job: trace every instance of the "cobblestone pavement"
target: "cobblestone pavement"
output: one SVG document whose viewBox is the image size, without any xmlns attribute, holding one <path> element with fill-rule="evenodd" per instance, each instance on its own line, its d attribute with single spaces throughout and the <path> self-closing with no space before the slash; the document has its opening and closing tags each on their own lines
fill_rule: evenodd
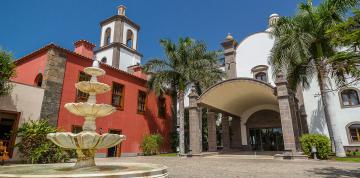
<svg viewBox="0 0 360 178">
<path fill-rule="evenodd" d="M 96 160 L 99 161 L 108 161 L 135 162 L 162 164 L 168 167 L 169 174 L 171 178 L 249 178 L 265 177 L 272 178 L 287 178 L 310 177 L 324 177 L 328 178 L 343 177 L 355 177 L 360 178 L 360 163 L 348 163 L 328 161 L 298 160 L 278 160 L 268 159 L 265 157 L 261 157 L 256 159 L 235 155 L 231 156 L 227 156 L 215 156 L 200 158 L 191 158 L 169 157 L 156 156 L 146 157 L 123 157 L 119 159 L 108 159 L 110 158 Z"/>
</svg>

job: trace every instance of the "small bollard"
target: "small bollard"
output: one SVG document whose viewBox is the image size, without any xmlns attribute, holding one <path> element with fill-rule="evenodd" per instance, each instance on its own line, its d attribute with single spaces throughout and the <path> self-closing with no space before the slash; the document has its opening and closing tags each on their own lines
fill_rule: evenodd
<svg viewBox="0 0 360 178">
<path fill-rule="evenodd" d="M 187 155 L 187 157 L 192 157 L 193 155 L 192 154 L 192 150 L 190 149 Z"/>
<path fill-rule="evenodd" d="M 180 149 L 178 145 L 176 148 L 177 156 L 181 156 L 180 153 Z"/>
<path fill-rule="evenodd" d="M 311 152 L 313 155 L 314 160 L 318 160 L 316 153 L 317 153 L 317 150 L 315 146 L 312 146 L 311 148 Z"/>
</svg>

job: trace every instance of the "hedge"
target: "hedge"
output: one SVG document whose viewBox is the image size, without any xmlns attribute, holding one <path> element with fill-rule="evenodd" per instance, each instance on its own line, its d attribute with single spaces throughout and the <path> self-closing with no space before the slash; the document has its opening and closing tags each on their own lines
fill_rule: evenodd
<svg viewBox="0 0 360 178">
<path fill-rule="evenodd" d="M 331 144 L 330 140 L 327 136 L 319 134 L 304 134 L 300 139 L 301 146 L 304 153 L 310 157 L 312 156 L 311 153 L 312 146 L 315 146 L 317 150 L 317 158 L 322 159 L 327 159 L 331 153 Z"/>
</svg>

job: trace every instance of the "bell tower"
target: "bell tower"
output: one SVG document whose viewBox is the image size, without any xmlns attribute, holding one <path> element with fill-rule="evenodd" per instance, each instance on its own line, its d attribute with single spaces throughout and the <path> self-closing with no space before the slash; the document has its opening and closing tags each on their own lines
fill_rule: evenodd
<svg viewBox="0 0 360 178">
<path fill-rule="evenodd" d="M 101 30 L 100 41 L 100 47 L 95 53 L 97 60 L 122 70 L 127 71 L 128 67 L 135 65 L 140 64 L 142 56 L 137 50 L 138 34 L 140 26 L 128 18 L 125 13 L 126 11 L 126 6 L 120 5 L 117 10 L 118 10 L 118 14 L 111 17 L 101 22 L 100 23 Z"/>
</svg>

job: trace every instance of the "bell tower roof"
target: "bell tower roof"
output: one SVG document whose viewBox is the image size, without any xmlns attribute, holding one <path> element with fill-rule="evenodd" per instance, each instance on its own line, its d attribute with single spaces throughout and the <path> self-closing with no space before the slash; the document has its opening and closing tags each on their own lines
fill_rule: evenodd
<svg viewBox="0 0 360 178">
<path fill-rule="evenodd" d="M 101 30 L 100 45 L 99 49 L 95 51 L 96 57 L 102 61 L 102 62 L 125 71 L 127 70 L 129 66 L 135 65 L 141 63 L 142 54 L 138 53 L 138 35 L 140 27 L 139 25 L 135 23 L 126 16 L 126 8 L 123 4 L 117 7 L 117 14 L 101 22 L 100 21 Z"/>
<path fill-rule="evenodd" d="M 100 22 L 100 26 L 104 26 L 114 21 L 123 21 L 128 24 L 134 28 L 138 31 L 140 30 L 140 25 L 139 25 L 134 22 L 129 18 L 125 15 L 126 7 L 123 5 L 117 6 L 118 14 L 111 17 Z"/>
</svg>

